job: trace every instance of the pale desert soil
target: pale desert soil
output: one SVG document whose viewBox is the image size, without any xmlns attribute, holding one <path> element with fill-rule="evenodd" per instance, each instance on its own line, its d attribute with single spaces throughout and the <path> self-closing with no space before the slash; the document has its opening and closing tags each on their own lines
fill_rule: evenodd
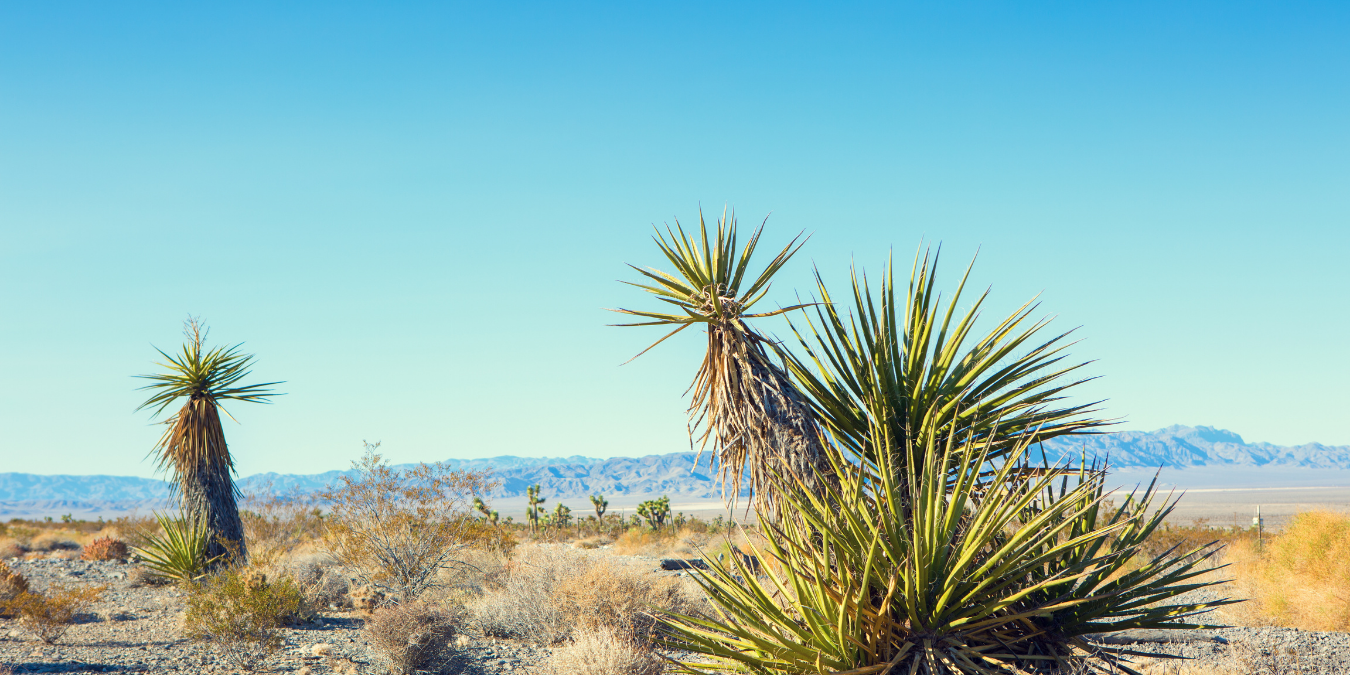
<svg viewBox="0 0 1350 675">
<path fill-rule="evenodd" d="M 127 577 L 130 566 L 121 563 L 56 560 L 11 561 L 10 565 L 42 589 L 52 582 L 108 584 L 108 593 L 54 646 L 43 645 L 26 633 L 13 620 L 0 620 L 0 663 L 19 673 L 92 673 L 96 672 L 205 673 L 236 672 L 208 647 L 181 638 L 182 592 L 170 586 L 132 586 Z M 1111 636 L 1103 641 L 1104 645 L 1195 658 L 1188 664 L 1171 662 L 1164 673 L 1180 667 L 1200 672 L 1261 674 L 1310 673 L 1350 675 L 1350 633 L 1322 633 L 1290 629 L 1238 627 L 1204 631 L 1137 632 Z M 359 612 L 325 611 L 320 624 L 284 630 L 285 648 L 266 667 L 273 672 L 295 672 L 306 666 L 314 673 L 347 672 L 378 673 L 360 630 L 363 615 Z M 445 671 L 478 675 L 533 673 L 549 675 L 547 660 L 553 650 L 518 641 L 487 638 L 470 632 L 456 649 L 455 661 Z M 679 574 L 656 571 L 660 562 L 656 558 L 632 557 L 630 563 L 650 566 L 654 574 Z M 323 658 L 315 656 L 315 645 L 328 645 Z"/>
</svg>

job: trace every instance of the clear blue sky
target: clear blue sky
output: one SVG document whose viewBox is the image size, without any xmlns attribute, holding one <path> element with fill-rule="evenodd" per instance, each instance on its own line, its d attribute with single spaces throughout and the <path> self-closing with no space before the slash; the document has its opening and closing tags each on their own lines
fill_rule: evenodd
<svg viewBox="0 0 1350 675">
<path fill-rule="evenodd" d="M 686 449 L 683 392 L 697 365 L 702 339 L 691 334 L 620 368 L 657 333 L 613 328 L 604 307 L 643 305 L 622 263 L 657 263 L 649 225 L 731 205 L 750 224 L 770 213 L 768 241 L 779 245 L 799 229 L 815 233 L 801 257 L 781 273 L 775 300 L 809 289 L 812 263 L 837 280 L 852 260 L 876 270 L 892 246 L 905 262 L 921 239 L 943 242 L 948 282 L 978 249 L 977 286 L 993 285 L 992 310 L 1008 311 L 1038 292 L 1061 328 L 1082 326 L 1075 352 L 1100 379 L 1082 390 L 1133 429 L 1205 423 L 1273 443 L 1350 443 L 1347 347 L 1350 276 L 1350 6 L 1343 3 L 1172 3 L 792 4 L 218 3 L 11 2 L 0 5 L 0 472 L 153 474 L 145 455 L 157 437 L 130 376 L 151 370 L 156 347 L 175 348 L 186 315 L 202 315 L 218 341 L 241 342 L 259 355 L 257 378 L 288 381 L 274 406 L 235 406 L 226 430 L 242 474 L 344 469 L 368 438 L 398 461 L 501 455 L 641 455 Z"/>
</svg>

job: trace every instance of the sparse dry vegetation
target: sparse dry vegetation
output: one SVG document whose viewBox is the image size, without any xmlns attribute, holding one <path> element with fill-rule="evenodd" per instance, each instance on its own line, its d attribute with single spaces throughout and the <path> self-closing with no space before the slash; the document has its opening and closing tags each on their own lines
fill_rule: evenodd
<svg viewBox="0 0 1350 675">
<path fill-rule="evenodd" d="M 26 578 L 0 560 L 0 617 L 14 616 L 10 604 L 22 594 L 29 591 L 29 584 Z"/>
<path fill-rule="evenodd" d="M 87 560 L 126 560 L 130 554 L 127 544 L 120 540 L 105 536 L 94 539 L 90 544 L 85 546 L 81 554 L 81 558 Z"/>
<path fill-rule="evenodd" d="M 458 617 L 437 606 L 416 601 L 378 609 L 366 620 L 363 632 L 377 658 L 392 674 L 407 675 L 417 672 L 437 672 L 454 657 L 451 641 L 457 631 Z"/>
<path fill-rule="evenodd" d="M 519 548 L 499 580 L 469 606 L 474 624 L 487 635 L 528 640 L 545 645 L 563 642 L 579 629 L 607 629 L 629 640 L 644 644 L 652 638 L 659 625 L 652 612 L 667 611 L 691 612 L 700 599 L 677 579 L 654 577 L 647 570 L 626 565 L 609 557 L 558 545 L 527 545 Z"/>
<path fill-rule="evenodd" d="M 636 642 L 621 633 L 605 627 L 593 627 L 577 631 L 569 645 L 557 652 L 549 661 L 555 675 L 659 675 L 664 669 L 663 661 L 653 653 L 650 646 Z"/>
<path fill-rule="evenodd" d="M 228 568 L 220 571 L 195 584 L 190 585 L 184 617 L 184 634 L 191 639 L 209 642 L 219 655 L 243 670 L 253 670 L 279 648 L 281 640 L 277 630 L 283 625 L 308 621 L 313 615 L 296 583 L 291 579 L 269 580 L 265 574 L 255 569 Z"/>
<path fill-rule="evenodd" d="M 473 519 L 470 509 L 471 498 L 491 488 L 486 473 L 452 471 L 440 464 L 422 464 L 408 471 L 393 469 L 376 453 L 379 444 L 368 444 L 362 460 L 352 463 L 358 477 L 342 476 L 340 485 L 320 493 L 319 497 L 330 505 L 330 515 L 324 518 L 323 545 L 342 566 L 349 568 L 361 583 L 385 591 L 391 601 L 410 602 L 436 583 L 438 571 L 454 563 L 456 554 L 483 540 L 496 543 L 495 529 Z"/>
<path fill-rule="evenodd" d="M 54 584 L 44 592 L 28 590 L 18 593 L 6 602 L 7 613 L 18 617 L 18 625 L 44 643 L 53 644 L 64 635 L 78 614 L 82 613 L 98 600 L 106 590 L 107 586 L 69 586 Z"/>
<path fill-rule="evenodd" d="M 1252 536 L 1233 543 L 1229 553 L 1239 585 L 1252 599 L 1248 611 L 1256 613 L 1256 621 L 1309 630 L 1350 631 L 1350 516 L 1322 511 L 1297 514 L 1283 531 L 1266 537 L 1260 545 Z"/>
</svg>

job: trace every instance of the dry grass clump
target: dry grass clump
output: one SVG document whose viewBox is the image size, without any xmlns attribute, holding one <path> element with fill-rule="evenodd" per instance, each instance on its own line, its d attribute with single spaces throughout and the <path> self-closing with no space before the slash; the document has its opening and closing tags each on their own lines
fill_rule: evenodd
<svg viewBox="0 0 1350 675">
<path fill-rule="evenodd" d="M 374 655 L 389 672 L 402 675 L 426 671 L 437 672 L 455 656 L 450 641 L 457 631 L 458 617 L 425 603 L 414 602 L 376 610 L 366 621 L 362 631 Z"/>
<path fill-rule="evenodd" d="M 658 675 L 664 671 L 663 663 L 648 646 L 636 642 L 608 628 L 601 627 L 581 630 L 575 634 L 571 643 L 554 654 L 548 662 L 552 670 L 557 675 Z"/>
<path fill-rule="evenodd" d="M 663 557 L 696 557 L 714 541 L 720 542 L 739 535 L 720 535 L 708 532 L 706 528 L 683 527 L 678 529 L 670 528 L 655 530 L 644 528 L 629 528 L 613 540 L 614 552 L 624 555 L 643 555 Z"/>
<path fill-rule="evenodd" d="M 496 637 L 522 638 L 541 644 L 556 644 L 568 638 L 577 629 L 609 629 L 624 638 L 641 643 L 648 641 L 657 629 L 657 622 L 651 613 L 655 610 L 694 611 L 696 602 L 676 578 L 654 576 L 606 557 L 560 546 L 522 546 L 496 584 L 468 606 L 476 625 L 486 634 Z"/>
<path fill-rule="evenodd" d="M 82 613 L 98 600 L 107 589 L 107 585 L 74 587 L 53 584 L 45 593 L 26 591 L 20 593 L 5 603 L 8 613 L 18 617 L 19 625 L 44 643 L 53 644 L 65 634 L 77 615 Z"/>
<path fill-rule="evenodd" d="M 23 557 L 29 550 L 26 546 L 16 539 L 8 537 L 0 538 L 0 560 Z"/>
<path fill-rule="evenodd" d="M 1234 560 L 1239 582 L 1248 590 L 1261 617 L 1278 625 L 1310 630 L 1333 631 L 1350 631 L 1350 516 L 1323 511 L 1298 513 L 1282 533 L 1266 537 L 1260 551 L 1254 541 L 1246 540 L 1233 544 L 1229 560 Z"/>
<path fill-rule="evenodd" d="M 29 551 L 46 552 L 53 552 L 76 551 L 80 550 L 81 546 L 79 542 L 67 532 L 57 531 L 53 532 L 44 532 L 32 538 L 28 545 Z"/>
<path fill-rule="evenodd" d="M 172 582 L 168 578 L 158 575 L 141 565 L 134 565 L 127 572 L 128 587 L 137 588 L 144 586 L 151 586 L 166 585 Z"/>
<path fill-rule="evenodd" d="M 141 530 L 148 529 L 143 522 L 148 519 L 133 516 L 118 518 L 112 521 L 91 522 L 76 520 L 45 521 L 41 520 L 13 520 L 0 526 L 0 559 L 20 557 L 72 557 L 83 547 L 87 547 L 100 538 L 137 541 L 136 536 Z"/>
<path fill-rule="evenodd" d="M 98 537 L 84 547 L 81 555 L 82 559 L 102 561 L 127 559 L 129 555 L 129 549 L 126 543 L 120 540 L 109 537 Z"/>
<path fill-rule="evenodd" d="M 314 497 L 295 491 L 281 493 L 274 491 L 270 483 L 249 492 L 244 500 L 240 514 L 249 551 L 250 561 L 257 559 L 275 560 L 288 557 L 311 547 L 323 534 L 323 519 Z"/>
</svg>

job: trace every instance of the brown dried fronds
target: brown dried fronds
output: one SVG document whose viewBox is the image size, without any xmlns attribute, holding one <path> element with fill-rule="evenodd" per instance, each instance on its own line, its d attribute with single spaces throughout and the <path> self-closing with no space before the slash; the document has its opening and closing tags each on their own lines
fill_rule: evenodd
<svg viewBox="0 0 1350 675">
<path fill-rule="evenodd" d="M 483 540 L 485 529 L 472 516 L 470 506 L 473 495 L 487 493 L 494 485 L 485 472 L 452 471 L 443 464 L 421 464 L 409 470 L 394 470 L 375 452 L 380 444 L 367 443 L 364 457 L 353 464 L 356 477 L 342 476 L 340 485 L 317 495 L 331 506 L 322 541 L 328 552 L 343 566 L 354 571 L 359 583 L 383 590 L 396 602 L 411 602 L 435 583 L 438 571 L 455 561 L 456 555 Z"/>
<path fill-rule="evenodd" d="M 600 627 L 579 630 L 569 645 L 557 651 L 549 660 L 552 671 L 558 675 L 658 675 L 664 671 L 663 662 L 650 647 L 634 641 L 611 629 Z"/>
<path fill-rule="evenodd" d="M 764 228 L 757 228 L 743 247 L 738 249 L 735 216 L 724 213 L 711 233 L 700 212 L 698 235 L 687 234 L 679 224 L 656 234 L 655 241 L 675 272 L 633 267 L 651 283 L 632 284 L 681 309 L 679 313 L 626 310 L 616 311 L 646 319 L 626 326 L 664 325 L 677 327 L 648 349 L 692 325 L 703 324 L 707 331 L 707 352 L 691 387 L 693 394 L 689 411 L 691 442 L 697 437 L 701 452 L 711 441 L 714 462 L 718 464 L 724 497 L 734 503 L 739 495 L 743 475 L 748 467 L 752 486 L 758 496 L 772 500 L 779 490 L 776 476 L 798 477 L 813 489 L 829 484 L 832 470 L 822 447 L 821 432 L 809 404 L 792 384 L 787 372 L 772 361 L 770 352 L 783 356 L 774 344 L 755 331 L 746 320 L 781 314 L 810 305 L 801 304 L 753 314 L 750 309 L 766 296 L 772 278 L 804 243 L 800 235 L 785 246 L 757 276 L 747 276 L 749 263 Z"/>
<path fill-rule="evenodd" d="M 73 622 L 77 614 L 82 613 L 98 600 L 107 589 L 107 585 L 93 586 L 69 587 L 58 583 L 53 585 L 44 593 L 24 591 L 6 603 L 10 613 L 17 616 L 19 625 L 44 643 L 53 644 L 63 636 Z"/>
<path fill-rule="evenodd" d="M 363 632 L 374 654 L 392 673 L 407 674 L 424 671 L 437 671 L 454 657 L 451 641 L 457 631 L 458 617 L 421 602 L 411 603 L 379 609 L 365 622 Z"/>
<path fill-rule="evenodd" d="M 103 561 L 112 560 L 124 560 L 128 558 L 129 552 L 127 544 L 120 540 L 109 537 L 99 537 L 84 548 L 81 555 L 82 559 Z"/>
</svg>

